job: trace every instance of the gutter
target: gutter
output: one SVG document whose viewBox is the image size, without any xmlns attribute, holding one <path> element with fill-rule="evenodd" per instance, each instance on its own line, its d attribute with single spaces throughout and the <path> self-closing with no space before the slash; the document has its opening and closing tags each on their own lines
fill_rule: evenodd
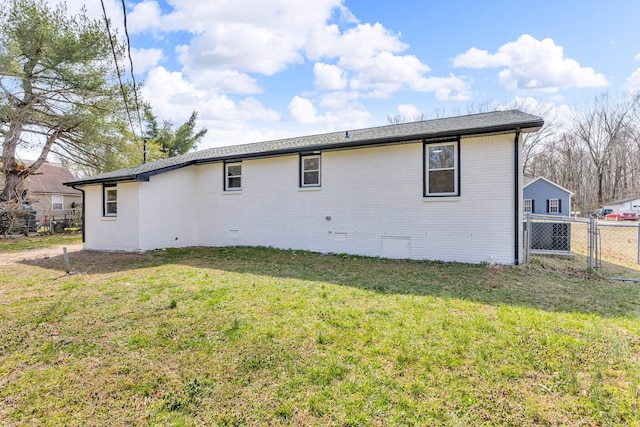
<svg viewBox="0 0 640 427">
<path fill-rule="evenodd" d="M 85 192 L 82 188 L 78 188 L 74 185 L 70 185 L 70 187 L 81 192 L 82 194 L 82 212 L 81 216 L 82 224 L 82 242 L 85 243 L 85 215 L 86 201 Z"/>
<path fill-rule="evenodd" d="M 521 129 L 518 127 L 515 132 L 514 143 L 514 220 L 514 264 L 519 266 L 520 260 L 520 229 L 521 225 L 520 216 L 520 158 L 519 154 L 520 152 L 519 148 Z"/>
</svg>

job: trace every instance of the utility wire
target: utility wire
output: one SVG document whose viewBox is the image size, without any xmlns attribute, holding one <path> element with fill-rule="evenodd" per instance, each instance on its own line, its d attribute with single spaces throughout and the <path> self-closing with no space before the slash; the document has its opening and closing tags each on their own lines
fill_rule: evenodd
<svg viewBox="0 0 640 427">
<path fill-rule="evenodd" d="M 118 63 L 114 40 L 111 34 L 111 29 L 109 20 L 106 11 L 104 0 L 101 0 L 102 9 L 113 56 L 116 68 L 119 84 L 123 98 L 124 104 L 128 119 L 132 132 L 135 138 L 135 129 L 129 107 L 125 89 L 122 80 L 122 75 Z M 146 143 L 143 154 L 143 163 L 146 163 Z M 142 125 L 141 125 L 139 109 L 137 109 L 140 126 L 142 131 Z M 136 94 L 135 79 L 134 81 L 134 95 Z M 126 10 L 125 12 L 125 33 L 126 31 Z M 129 58 L 131 62 L 130 50 L 130 46 L 129 49 Z M 136 108 L 138 105 L 136 95 Z M 128 33 L 127 35 L 127 42 L 128 40 Z M 123 8 L 124 6 L 124 0 L 123 1 Z M 133 76 L 133 69 L 132 74 Z"/>
<path fill-rule="evenodd" d="M 138 122 L 143 140 L 144 147 L 143 148 L 143 163 L 146 163 L 146 140 L 144 137 L 144 133 L 143 129 L 141 116 L 138 99 L 137 90 L 137 86 L 134 73 L 134 69 L 131 52 L 131 46 L 127 23 L 127 15 L 125 3 L 125 0 L 121 0 L 122 7 L 123 11 L 124 21 L 124 29 L 126 37 L 128 57 L 130 65 L 130 72 L 132 79 L 134 92 L 133 93 L 134 97 L 135 109 L 136 109 Z"/>
</svg>

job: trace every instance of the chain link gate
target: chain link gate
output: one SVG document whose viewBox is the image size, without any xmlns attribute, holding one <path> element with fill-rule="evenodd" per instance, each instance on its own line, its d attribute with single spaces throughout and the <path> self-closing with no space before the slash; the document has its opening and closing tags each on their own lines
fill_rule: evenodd
<svg viewBox="0 0 640 427">
<path fill-rule="evenodd" d="M 532 255 L 551 255 L 567 258 L 579 268 L 590 269 L 600 272 L 609 277 L 624 280 L 640 280 L 640 223 L 633 221 L 626 221 L 616 222 L 599 220 L 592 218 L 576 218 L 527 214 L 525 225 L 525 262 L 529 262 Z"/>
</svg>

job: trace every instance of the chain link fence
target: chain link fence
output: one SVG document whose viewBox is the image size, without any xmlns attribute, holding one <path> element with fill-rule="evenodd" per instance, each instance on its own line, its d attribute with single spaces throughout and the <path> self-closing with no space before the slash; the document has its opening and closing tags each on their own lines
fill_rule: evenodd
<svg viewBox="0 0 640 427">
<path fill-rule="evenodd" d="M 526 218 L 524 239 L 525 245 L 525 262 L 529 262 L 532 256 L 554 256 L 564 258 L 573 263 L 576 268 L 596 270 L 607 276 L 624 280 L 640 280 L 640 224 L 635 221 L 611 222 L 589 218 L 576 218 L 528 214 Z"/>
</svg>

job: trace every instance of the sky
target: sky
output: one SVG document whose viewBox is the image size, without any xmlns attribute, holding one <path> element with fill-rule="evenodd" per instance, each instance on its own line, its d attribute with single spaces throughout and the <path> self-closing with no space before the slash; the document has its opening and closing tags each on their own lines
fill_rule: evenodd
<svg viewBox="0 0 640 427">
<path fill-rule="evenodd" d="M 399 0 L 393 1 L 353 0 L 125 0 L 126 19 L 135 78 L 156 116 L 181 125 L 195 109 L 199 113 L 198 126 L 209 129 L 198 149 L 385 125 L 389 124 L 389 116 L 409 120 L 464 114 L 486 109 L 522 107 L 532 111 L 545 108 L 561 123 L 599 94 L 626 95 L 640 90 L 640 0 L 542 0 L 534 1 L 504 0 Z M 122 1 L 103 0 L 107 14 L 122 38 L 125 34 Z M 71 13 L 85 6 L 88 16 L 102 20 L 102 7 L 98 0 L 66 0 Z"/>
</svg>

